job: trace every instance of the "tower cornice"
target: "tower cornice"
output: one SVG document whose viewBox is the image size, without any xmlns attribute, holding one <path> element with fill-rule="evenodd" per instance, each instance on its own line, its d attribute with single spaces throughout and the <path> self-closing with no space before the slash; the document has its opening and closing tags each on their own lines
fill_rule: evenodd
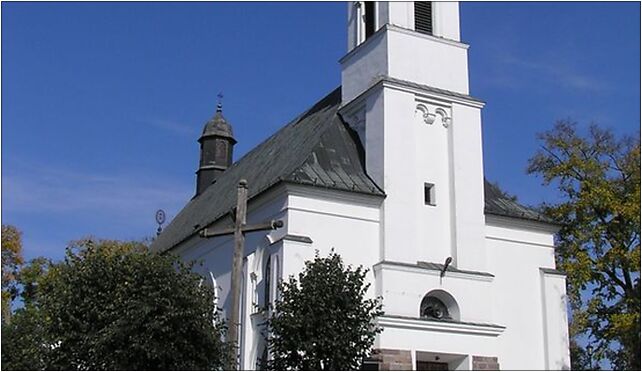
<svg viewBox="0 0 642 372">
<path fill-rule="evenodd" d="M 373 90 L 379 87 L 387 87 L 408 92 L 413 93 L 420 97 L 432 98 L 450 102 L 458 103 L 464 105 L 481 109 L 485 106 L 485 102 L 479 98 L 447 90 L 437 88 L 408 81 L 394 78 L 387 76 L 379 76 L 365 91 L 350 101 L 343 104 L 339 111 L 342 113 L 349 112 L 354 108 L 359 106 Z"/>
<path fill-rule="evenodd" d="M 422 39 L 429 40 L 448 45 L 457 47 L 465 50 L 469 49 L 470 45 L 462 42 L 442 37 L 422 33 L 406 28 L 390 24 L 385 24 L 370 37 L 351 50 L 338 60 L 342 64 L 349 61 L 354 56 L 360 54 L 361 50 L 366 49 L 370 45 L 377 42 L 375 40 L 382 38 L 388 31 L 401 33 Z"/>
</svg>

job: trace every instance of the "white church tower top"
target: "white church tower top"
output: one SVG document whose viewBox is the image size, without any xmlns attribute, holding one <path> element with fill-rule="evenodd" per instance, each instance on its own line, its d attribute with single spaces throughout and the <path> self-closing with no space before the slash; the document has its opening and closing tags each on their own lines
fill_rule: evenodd
<svg viewBox="0 0 642 372">
<path fill-rule="evenodd" d="M 362 84 L 369 84 L 381 76 L 385 76 L 463 94 L 469 94 L 468 86 L 467 45 L 460 42 L 459 11 L 459 2 L 350 2 L 348 6 L 348 54 L 341 59 L 342 71 L 343 100 L 345 104 L 368 88 Z"/>
<path fill-rule="evenodd" d="M 350 2 L 348 10 L 348 53 L 340 60 L 342 77 L 342 116 L 358 135 L 365 151 L 365 164 L 368 175 L 387 194 L 382 209 L 382 236 L 384 240 L 380 259 L 397 262 L 450 262 L 451 267 L 484 272 L 486 265 L 485 249 L 482 244 L 484 237 L 484 189 L 481 126 L 481 109 L 484 103 L 469 96 L 468 61 L 468 46 L 460 41 L 459 22 L 459 4 L 455 2 Z"/>
<path fill-rule="evenodd" d="M 349 3 L 349 18 L 348 51 L 353 49 L 364 41 L 376 31 L 386 24 L 392 25 L 410 30 L 414 30 L 421 33 L 456 41 L 460 41 L 459 19 L 459 11 L 458 2 L 376 2 L 372 1 L 358 2 Z"/>
</svg>

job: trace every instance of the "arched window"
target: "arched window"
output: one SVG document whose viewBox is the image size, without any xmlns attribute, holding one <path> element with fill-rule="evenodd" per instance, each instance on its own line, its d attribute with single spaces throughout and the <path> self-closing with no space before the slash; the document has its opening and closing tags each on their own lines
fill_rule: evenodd
<svg viewBox="0 0 642 372">
<path fill-rule="evenodd" d="M 271 266 L 271 258 L 269 255 L 267 261 L 265 268 L 264 277 L 264 306 L 266 309 L 270 307 L 269 306 L 271 302 Z"/>
<path fill-rule="evenodd" d="M 424 296 L 420 305 L 420 317 L 435 320 L 459 320 L 459 308 L 453 297 L 448 293 L 442 290 L 433 290 Z"/>
</svg>

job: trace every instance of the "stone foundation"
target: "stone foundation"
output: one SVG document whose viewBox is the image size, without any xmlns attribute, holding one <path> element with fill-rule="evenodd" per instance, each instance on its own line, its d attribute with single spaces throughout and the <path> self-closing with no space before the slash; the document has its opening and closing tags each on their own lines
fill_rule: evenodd
<svg viewBox="0 0 642 372">
<path fill-rule="evenodd" d="M 473 356 L 472 359 L 472 369 L 475 370 L 486 371 L 490 371 L 499 370 L 499 365 L 497 357 Z"/>
<path fill-rule="evenodd" d="M 413 370 L 411 351 L 407 350 L 385 349 L 375 349 L 372 354 L 371 360 L 378 362 L 379 370 Z"/>
</svg>

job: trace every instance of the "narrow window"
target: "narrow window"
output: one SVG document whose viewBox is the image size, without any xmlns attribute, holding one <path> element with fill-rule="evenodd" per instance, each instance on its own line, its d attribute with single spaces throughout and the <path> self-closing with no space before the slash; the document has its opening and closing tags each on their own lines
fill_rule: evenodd
<svg viewBox="0 0 642 372">
<path fill-rule="evenodd" d="M 435 186 L 434 184 L 430 183 L 425 183 L 424 186 L 424 194 L 425 204 L 433 206 L 436 205 Z"/>
<path fill-rule="evenodd" d="M 365 35 L 366 39 L 373 35 L 375 31 L 375 2 L 371 1 L 367 1 L 369 2 L 365 2 Z"/>
<path fill-rule="evenodd" d="M 259 311 L 258 291 L 257 290 L 257 276 L 253 271 L 250 275 L 251 283 L 252 305 L 252 313 L 255 313 Z"/>
<path fill-rule="evenodd" d="M 279 274 L 280 271 L 279 260 L 278 256 L 275 256 L 275 260 L 273 272 L 273 277 L 272 281 L 274 284 L 272 285 L 272 289 L 273 293 L 271 293 L 271 297 L 275 303 L 279 298 L 279 294 L 278 289 L 280 279 Z"/>
<path fill-rule="evenodd" d="M 423 33 L 433 35 L 432 14 L 432 2 L 414 2 L 415 29 L 417 31 Z"/>
<path fill-rule="evenodd" d="M 264 306 L 267 310 L 268 309 L 271 302 L 271 257 L 268 257 L 267 263 L 265 268 L 264 277 Z"/>
</svg>

